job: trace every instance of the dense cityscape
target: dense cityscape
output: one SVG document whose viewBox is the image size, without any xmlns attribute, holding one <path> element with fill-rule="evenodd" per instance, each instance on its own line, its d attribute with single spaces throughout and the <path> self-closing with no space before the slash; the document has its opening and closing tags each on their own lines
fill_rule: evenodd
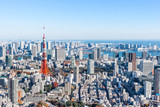
<svg viewBox="0 0 160 107">
<path fill-rule="evenodd" d="M 63 107 L 91 107 L 89 106 L 96 107 L 94 106 L 103 107 L 124 107 L 131 106 L 136 107 L 147 106 L 158 107 L 160 99 L 159 97 L 160 89 L 160 56 L 152 56 L 152 53 L 160 52 L 160 48 L 155 44 L 148 43 L 148 45 L 129 43 L 109 43 L 105 42 L 101 43 L 91 42 L 85 43 L 82 41 L 46 41 L 45 33 L 43 36 L 43 41 L 29 41 L 1 42 L 0 51 L 0 107 L 52 107 L 56 106 Z M 137 55 L 138 51 L 141 56 Z"/>
<path fill-rule="evenodd" d="M 0 107 L 160 107 L 160 13 L 160 0 L 0 0 Z"/>
</svg>

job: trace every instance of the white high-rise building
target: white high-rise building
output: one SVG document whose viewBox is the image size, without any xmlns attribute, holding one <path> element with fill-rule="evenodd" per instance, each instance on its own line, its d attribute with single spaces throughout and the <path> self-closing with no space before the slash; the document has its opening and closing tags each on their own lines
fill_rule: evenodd
<svg viewBox="0 0 160 107">
<path fill-rule="evenodd" d="M 74 55 L 74 54 L 73 50 L 70 50 L 69 53 L 70 56 Z"/>
<path fill-rule="evenodd" d="M 151 91 L 152 85 L 151 87 L 151 82 L 145 81 L 144 88 L 144 93 L 145 97 L 150 98 L 151 98 L 151 93 L 152 95 Z"/>
<path fill-rule="evenodd" d="M 37 82 L 42 80 L 41 74 L 39 73 L 34 73 L 30 78 L 32 83 L 34 84 L 37 83 Z M 49 76 L 48 77 L 49 79 Z"/>
<path fill-rule="evenodd" d="M 41 43 L 38 43 L 37 46 L 37 52 L 39 53 L 41 50 Z"/>
<path fill-rule="evenodd" d="M 157 50 L 158 46 L 157 48 L 157 45 L 154 45 L 153 48 L 153 50 Z"/>
<path fill-rule="evenodd" d="M 13 58 L 13 47 L 11 45 L 9 48 L 9 54 L 11 57 L 12 60 Z"/>
<path fill-rule="evenodd" d="M 4 46 L 0 46 L 0 59 L 4 61 L 5 61 L 6 52 L 6 48 Z"/>
<path fill-rule="evenodd" d="M 6 55 L 6 47 L 4 46 L 0 46 L 0 59 L 4 61 L 5 61 Z"/>
<path fill-rule="evenodd" d="M 15 50 L 13 51 L 17 52 L 18 51 L 19 43 L 17 42 L 15 42 Z"/>
<path fill-rule="evenodd" d="M 132 62 L 128 62 L 128 71 L 132 71 Z"/>
<path fill-rule="evenodd" d="M 22 41 L 20 43 L 20 49 L 24 49 L 24 45 L 25 43 L 26 42 Z"/>
<path fill-rule="evenodd" d="M 56 47 L 55 51 L 55 55 L 56 61 L 64 61 L 65 59 L 65 49 L 63 48 L 57 49 Z"/>
<path fill-rule="evenodd" d="M 74 42 L 70 42 L 70 48 L 74 48 L 75 44 Z"/>
<path fill-rule="evenodd" d="M 94 50 L 93 53 L 93 60 L 96 61 L 97 61 L 97 50 Z"/>
<path fill-rule="evenodd" d="M 13 41 L 12 46 L 12 47 L 15 52 L 15 43 Z"/>
<path fill-rule="evenodd" d="M 65 89 L 64 87 L 65 93 L 67 93 L 69 96 L 71 93 L 71 83 L 69 82 L 65 82 Z"/>
<path fill-rule="evenodd" d="M 144 75 L 149 76 L 147 75 L 152 74 L 153 68 L 153 62 L 148 60 L 142 60 L 140 63 L 140 70 L 142 71 L 142 75 Z"/>
<path fill-rule="evenodd" d="M 31 52 L 32 48 L 32 44 L 30 43 L 28 43 L 28 50 L 30 50 Z"/>
<path fill-rule="evenodd" d="M 90 59 L 88 61 L 87 69 L 87 73 L 90 74 L 94 74 L 94 60 Z"/>
<path fill-rule="evenodd" d="M 79 66 L 78 66 L 74 68 L 74 82 L 78 83 L 79 81 Z"/>
<path fill-rule="evenodd" d="M 108 60 L 108 54 L 104 55 L 103 56 L 103 60 Z"/>
<path fill-rule="evenodd" d="M 68 46 L 66 46 L 67 48 L 67 52 L 69 52 L 69 43 L 65 44 Z"/>
<path fill-rule="evenodd" d="M 32 48 L 32 55 L 33 57 L 37 57 L 37 45 L 34 44 Z"/>
<path fill-rule="evenodd" d="M 116 62 L 114 66 L 113 76 L 116 76 L 119 72 L 119 67 Z"/>
<path fill-rule="evenodd" d="M 79 50 L 79 60 L 82 60 L 83 58 L 83 50 Z"/>
<path fill-rule="evenodd" d="M 53 49 L 52 52 L 53 53 L 52 55 L 55 59 L 55 49 Z"/>
<path fill-rule="evenodd" d="M 74 68 L 76 64 L 75 63 L 75 56 L 72 56 L 71 59 L 71 68 Z"/>
<path fill-rule="evenodd" d="M 49 49 L 50 51 L 51 47 L 51 42 L 49 40 L 47 43 L 47 49 Z"/>
</svg>

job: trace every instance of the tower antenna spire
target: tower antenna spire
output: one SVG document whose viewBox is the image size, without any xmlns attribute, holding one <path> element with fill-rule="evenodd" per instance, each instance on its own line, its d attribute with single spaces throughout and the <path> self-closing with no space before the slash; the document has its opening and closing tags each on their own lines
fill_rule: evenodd
<svg viewBox="0 0 160 107">
<path fill-rule="evenodd" d="M 43 39 L 45 39 L 45 26 L 43 26 Z"/>
</svg>

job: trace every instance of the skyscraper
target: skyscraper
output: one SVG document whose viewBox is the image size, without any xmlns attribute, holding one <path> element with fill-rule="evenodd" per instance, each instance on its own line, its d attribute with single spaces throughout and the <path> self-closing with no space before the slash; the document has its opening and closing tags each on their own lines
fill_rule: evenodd
<svg viewBox="0 0 160 107">
<path fill-rule="evenodd" d="M 96 61 L 97 61 L 97 50 L 94 50 L 93 53 L 93 60 Z"/>
<path fill-rule="evenodd" d="M 22 41 L 20 43 L 20 49 L 24 49 L 24 45 L 25 43 L 26 42 Z"/>
<path fill-rule="evenodd" d="M 91 53 L 87 56 L 89 56 L 89 59 L 94 59 L 94 55 L 95 54 Z"/>
<path fill-rule="evenodd" d="M 70 48 L 69 50 L 69 43 L 66 43 L 67 52 L 69 52 Z"/>
<path fill-rule="evenodd" d="M 129 62 L 132 62 L 132 71 L 136 71 L 137 69 L 136 57 L 136 53 L 129 53 Z"/>
<path fill-rule="evenodd" d="M 39 53 L 41 50 L 41 44 L 39 42 L 37 45 L 37 52 Z"/>
<path fill-rule="evenodd" d="M 97 50 L 97 60 L 100 60 L 101 58 L 101 47 L 98 47 Z"/>
<path fill-rule="evenodd" d="M 65 59 L 65 49 L 63 48 L 58 49 L 60 48 L 56 48 L 55 51 L 55 55 L 56 61 L 64 61 Z"/>
<path fill-rule="evenodd" d="M 41 53 L 43 50 L 43 42 L 40 43 L 41 47 Z"/>
<path fill-rule="evenodd" d="M 5 61 L 6 53 L 6 48 L 4 46 L 0 46 L 0 58 L 4 61 Z"/>
<path fill-rule="evenodd" d="M 132 63 L 130 62 L 128 62 L 128 71 L 132 71 Z"/>
<path fill-rule="evenodd" d="M 72 56 L 71 59 L 71 68 L 74 68 L 76 64 L 75 63 L 75 56 Z"/>
<path fill-rule="evenodd" d="M 127 63 L 129 60 L 129 53 L 125 52 L 123 52 L 122 55 L 123 58 L 124 56 L 124 59 Z"/>
<path fill-rule="evenodd" d="M 31 52 L 32 48 L 32 44 L 30 43 L 28 43 L 28 50 L 30 50 Z"/>
<path fill-rule="evenodd" d="M 117 63 L 115 63 L 114 66 L 113 76 L 116 76 L 119 72 L 119 65 L 118 67 Z"/>
<path fill-rule="evenodd" d="M 4 49 L 3 51 L 3 46 L 0 46 L 0 57 L 3 57 L 3 53 Z"/>
<path fill-rule="evenodd" d="M 53 51 L 51 50 L 47 50 L 47 61 L 51 60 L 51 59 L 53 56 Z"/>
<path fill-rule="evenodd" d="M 11 57 L 12 60 L 13 58 L 13 47 L 11 46 L 9 46 L 9 54 Z"/>
<path fill-rule="evenodd" d="M 69 82 L 65 82 L 65 89 L 64 89 L 66 94 L 70 95 L 71 93 L 71 83 Z"/>
<path fill-rule="evenodd" d="M 160 64 L 160 56 L 157 56 L 157 62 L 159 66 Z"/>
<path fill-rule="evenodd" d="M 153 62 L 148 60 L 142 60 L 140 63 L 140 70 L 141 70 L 143 75 L 148 76 L 150 73 L 152 76 L 153 66 Z"/>
<path fill-rule="evenodd" d="M 8 85 L 8 96 L 14 105 L 18 105 L 18 80 L 14 78 L 9 78 Z"/>
<path fill-rule="evenodd" d="M 72 49 L 70 49 L 69 54 L 70 56 L 74 55 L 74 53 Z"/>
<path fill-rule="evenodd" d="M 74 67 L 74 80 L 77 84 L 79 81 L 79 66 L 75 66 L 77 67 Z"/>
<path fill-rule="evenodd" d="M 119 57 L 119 53 L 115 51 L 114 53 L 114 57 L 117 58 Z"/>
<path fill-rule="evenodd" d="M 108 54 L 104 55 L 103 53 L 103 60 L 108 60 Z"/>
<path fill-rule="evenodd" d="M 121 49 L 125 49 L 125 44 L 120 44 L 119 48 Z"/>
<path fill-rule="evenodd" d="M 9 52 L 8 50 L 6 57 L 6 62 L 5 60 L 6 64 L 6 68 L 7 66 L 10 70 L 12 59 L 10 55 L 9 56 Z"/>
<path fill-rule="evenodd" d="M 83 58 L 83 50 L 81 50 L 83 49 L 79 50 L 79 60 L 82 60 Z"/>
<path fill-rule="evenodd" d="M 32 48 L 32 55 L 33 57 L 37 57 L 37 45 L 34 44 Z"/>
<path fill-rule="evenodd" d="M 17 42 L 15 42 L 15 47 L 14 51 L 17 52 L 18 51 L 19 43 Z"/>
<path fill-rule="evenodd" d="M 47 49 L 49 49 L 50 51 L 51 47 L 51 42 L 49 40 L 47 43 Z"/>
<path fill-rule="evenodd" d="M 90 74 L 94 74 L 94 60 L 90 59 L 88 61 L 87 69 L 87 73 Z"/>
<path fill-rule="evenodd" d="M 151 93 L 152 95 L 151 91 L 152 85 L 151 87 L 151 82 L 145 81 L 144 88 L 144 93 L 145 97 L 150 98 L 151 98 Z"/>
<path fill-rule="evenodd" d="M 142 58 L 145 59 L 148 57 L 148 52 L 147 51 L 143 51 L 142 54 Z"/>
<path fill-rule="evenodd" d="M 126 43 L 128 44 L 125 44 L 125 49 L 130 49 L 130 44 Z"/>
<path fill-rule="evenodd" d="M 155 68 L 154 73 L 154 90 L 155 94 L 160 94 L 160 68 Z"/>
</svg>

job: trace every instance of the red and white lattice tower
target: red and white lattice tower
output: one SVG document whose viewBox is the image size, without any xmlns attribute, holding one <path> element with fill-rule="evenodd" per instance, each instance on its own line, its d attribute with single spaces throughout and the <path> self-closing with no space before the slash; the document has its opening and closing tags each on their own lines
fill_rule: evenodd
<svg viewBox="0 0 160 107">
<path fill-rule="evenodd" d="M 41 68 L 40 72 L 44 74 L 46 77 L 49 73 L 50 75 L 50 72 L 47 65 L 47 57 L 46 50 L 46 46 L 45 33 L 43 32 L 43 43 L 42 56 Z M 45 27 L 43 27 L 43 31 L 45 30 Z"/>
</svg>

